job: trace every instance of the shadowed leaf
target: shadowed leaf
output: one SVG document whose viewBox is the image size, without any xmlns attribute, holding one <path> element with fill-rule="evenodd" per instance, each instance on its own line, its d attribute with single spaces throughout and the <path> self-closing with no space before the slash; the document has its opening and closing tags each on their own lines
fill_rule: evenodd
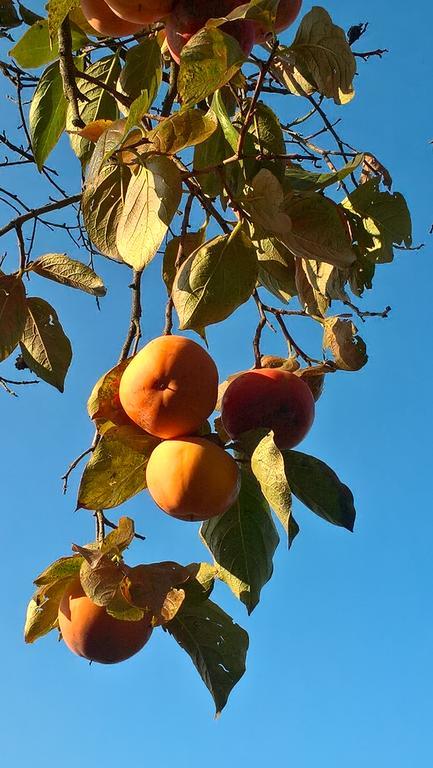
<svg viewBox="0 0 433 768">
<path fill-rule="evenodd" d="M 218 569 L 217 576 L 228 585 L 236 597 L 242 601 L 250 614 L 259 602 L 261 589 L 271 577 L 273 569 L 272 561 L 279 539 L 267 504 L 256 480 L 249 471 L 243 470 L 241 475 L 242 481 L 240 493 L 237 500 L 228 511 L 203 523 L 200 530 L 201 537 L 213 556 Z"/>
<path fill-rule="evenodd" d="M 62 392 L 64 388 L 64 382 L 72 357 L 72 351 L 70 341 L 63 331 L 56 312 L 50 304 L 41 298 L 32 297 L 27 299 L 27 315 L 26 322 L 20 343 L 22 355 L 27 365 L 36 375 Z"/>
<path fill-rule="evenodd" d="M 19 342 L 26 324 L 27 315 L 25 291 L 24 285 L 22 279 L 12 275 L 8 275 L 0 274 L 0 361 L 6 359 L 16 347 Z"/>
<path fill-rule="evenodd" d="M 183 649 L 189 654 L 203 681 L 213 697 L 216 708 L 216 715 L 219 715 L 227 702 L 229 694 L 245 672 L 245 664 L 249 641 L 247 633 L 238 625 L 218 606 L 210 600 L 196 602 L 191 599 L 185 600 L 180 610 L 173 620 L 167 624 L 167 629 Z"/>
</svg>

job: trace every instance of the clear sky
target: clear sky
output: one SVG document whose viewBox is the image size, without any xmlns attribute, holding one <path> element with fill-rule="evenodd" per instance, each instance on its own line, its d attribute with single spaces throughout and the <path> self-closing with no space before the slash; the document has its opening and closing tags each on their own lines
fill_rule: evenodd
<svg viewBox="0 0 433 768">
<path fill-rule="evenodd" d="M 71 460 L 89 445 L 92 435 L 84 404 L 97 377 L 113 365 L 126 332 L 129 300 L 127 271 L 101 258 L 96 264 L 109 290 L 99 313 L 92 298 L 33 278 L 32 292 L 53 302 L 75 350 L 64 396 L 43 383 L 20 391 L 18 400 L 0 393 L 2 520 L 2 600 L 0 730 L 2 763 L 13 768 L 74 768 L 78 765 L 177 766 L 293 766 L 297 768 L 427 768 L 433 762 L 433 681 L 432 556 L 433 527 L 430 484 L 432 471 L 431 262 L 432 185 L 431 50 L 432 10 L 427 0 L 414 3 L 326 0 L 325 6 L 343 29 L 364 20 L 371 25 L 356 49 L 389 48 L 387 57 L 360 63 L 355 102 L 329 113 L 342 118 L 341 133 L 356 147 L 373 151 L 392 172 L 395 189 L 405 193 L 413 214 L 415 243 L 427 243 L 421 252 L 398 252 L 392 265 L 379 268 L 374 289 L 364 306 L 376 310 L 392 304 L 389 320 L 372 320 L 362 328 L 371 359 L 362 373 L 330 376 L 313 429 L 302 448 L 328 462 L 354 491 L 358 515 L 354 534 L 332 527 L 298 505 L 295 512 L 302 530 L 289 554 L 283 542 L 276 553 L 274 577 L 262 592 L 262 601 L 250 618 L 223 585 L 215 590 L 216 599 L 250 634 L 248 669 L 216 723 L 210 696 L 188 658 L 170 637 L 158 629 L 142 653 L 119 666 L 88 665 L 56 641 L 55 633 L 28 647 L 22 641 L 23 618 L 34 578 L 50 561 L 70 552 L 71 542 L 85 543 L 93 536 L 93 520 L 86 511 L 74 512 L 78 472 L 72 480 L 69 495 L 62 497 L 60 477 Z M 118 511 L 132 516 L 147 540 L 130 548 L 130 562 L 176 560 L 184 563 L 207 558 L 194 526 L 170 520 L 143 493 Z M 246 305 L 224 325 L 209 329 L 210 348 L 222 376 L 251 364 L 250 342 L 256 322 L 254 307 Z M 163 295 L 156 262 L 144 277 L 144 340 L 160 335 L 163 323 Z M 72 191 L 77 187 L 79 169 L 65 141 L 51 159 L 64 169 L 62 183 Z M 67 250 L 73 258 L 81 255 L 62 237 L 41 233 L 37 253 Z M 34 178 L 22 172 L 22 194 L 30 203 L 38 200 Z M 6 129 L 16 126 L 16 117 L 9 103 L 1 107 Z M 284 348 L 267 334 L 265 352 L 278 353 Z M 293 107 L 290 99 L 281 107 L 290 118 Z M 12 365 L 5 364 L 1 374 L 16 374 Z M 2 170 L 2 186 L 8 186 L 8 175 Z M 13 253 L 14 238 L 5 243 Z"/>
</svg>

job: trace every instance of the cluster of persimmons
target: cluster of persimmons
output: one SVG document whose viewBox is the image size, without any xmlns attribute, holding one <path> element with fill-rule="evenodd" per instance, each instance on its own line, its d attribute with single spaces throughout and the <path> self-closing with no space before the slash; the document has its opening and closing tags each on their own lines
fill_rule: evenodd
<svg viewBox="0 0 433 768">
<path fill-rule="evenodd" d="M 139 34 L 146 26 L 155 22 L 164 21 L 167 45 L 173 59 L 179 64 L 182 47 L 212 18 L 224 18 L 237 7 L 245 4 L 245 0 L 106 0 L 81 0 L 81 6 L 86 19 L 95 31 L 105 36 L 118 37 Z M 222 24 L 222 30 L 237 40 L 246 57 L 250 54 L 254 44 L 264 42 L 270 30 L 257 20 L 245 19 L 235 19 Z M 274 31 L 278 33 L 287 28 L 296 18 L 301 8 L 302 0 L 280 0 L 275 20 Z"/>
<path fill-rule="evenodd" d="M 212 358 L 203 347 L 186 337 L 167 335 L 152 340 L 132 358 L 121 377 L 118 393 L 121 405 L 129 418 L 147 433 L 161 439 L 150 455 L 146 471 L 146 481 L 150 494 L 158 506 L 172 517 L 187 521 L 202 521 L 225 513 L 236 501 L 240 488 L 240 473 L 236 461 L 212 435 L 203 436 L 203 426 L 216 407 L 218 392 L 218 371 Z M 298 376 L 281 368 L 260 368 L 244 372 L 233 378 L 224 392 L 221 403 L 222 424 L 230 439 L 235 440 L 244 432 L 260 428 L 273 429 L 276 445 L 282 450 L 293 447 L 302 440 L 312 425 L 314 414 L 314 398 L 308 385 Z M 89 660 L 110 663 L 121 661 L 137 653 L 148 641 L 152 632 L 152 617 L 148 615 L 137 621 L 123 621 L 108 614 L 105 608 L 95 604 L 86 595 L 78 578 L 69 585 L 62 598 L 58 614 L 59 626 L 66 645 L 75 653 Z"/>
</svg>

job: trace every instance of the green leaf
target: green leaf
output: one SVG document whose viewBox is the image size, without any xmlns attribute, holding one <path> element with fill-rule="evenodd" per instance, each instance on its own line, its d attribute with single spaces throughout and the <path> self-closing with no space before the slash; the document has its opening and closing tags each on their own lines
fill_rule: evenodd
<svg viewBox="0 0 433 768">
<path fill-rule="evenodd" d="M 124 164 L 111 164 L 104 167 L 98 175 L 88 177 L 83 192 L 81 206 L 85 228 L 92 242 L 104 256 L 120 262 L 122 259 L 116 244 L 116 233 L 123 209 L 124 198 L 131 175 L 130 171 Z"/>
<path fill-rule="evenodd" d="M 237 150 L 239 138 L 239 133 L 231 120 L 226 108 L 221 90 L 217 90 L 212 99 L 212 107 L 217 117 L 226 141 L 222 146 L 224 156 L 219 159 L 218 164 L 224 159 L 237 154 Z M 228 164 L 221 169 L 221 173 L 216 170 L 212 172 L 213 177 L 221 180 L 221 175 L 226 181 L 232 195 L 238 197 L 242 192 L 245 182 L 245 178 L 249 179 L 254 174 L 255 160 L 240 160 Z M 255 155 L 254 143 L 251 136 L 247 134 L 244 141 L 244 155 Z M 204 178 L 200 176 L 200 181 Z"/>
<path fill-rule="evenodd" d="M 78 554 L 60 558 L 56 561 L 48 566 L 34 581 L 35 585 L 39 587 L 50 584 L 57 581 L 67 579 L 71 579 L 78 575 L 83 558 Z"/>
<path fill-rule="evenodd" d="M 334 471 L 319 459 L 297 451 L 289 450 L 282 452 L 287 480 L 294 495 L 308 508 L 327 521 L 335 525 L 343 527 L 352 532 L 356 515 L 353 496 L 349 488 L 341 482 Z"/>
<path fill-rule="evenodd" d="M 373 262 L 380 263 L 392 262 L 394 256 L 393 247 L 396 244 L 410 247 L 412 243 L 412 229 L 410 213 L 404 197 L 399 193 L 381 192 L 379 189 L 380 179 L 374 178 L 361 185 L 342 202 L 343 206 L 362 218 L 362 225 L 365 231 L 363 241 L 359 242 L 361 249 Z"/>
<path fill-rule="evenodd" d="M 275 238 L 267 238 L 259 241 L 257 245 L 257 253 L 259 264 L 258 280 L 262 286 L 268 290 L 282 302 L 287 303 L 291 298 L 297 294 L 297 290 L 295 278 L 295 261 L 293 256 L 287 248 Z"/>
<path fill-rule="evenodd" d="M 25 326 L 27 314 L 26 306 L 25 289 L 22 279 L 12 275 L 5 275 L 0 273 L 0 361 L 6 359 L 12 352 L 19 342 Z"/>
<path fill-rule="evenodd" d="M 71 345 L 60 324 L 57 314 L 51 305 L 41 298 L 32 297 L 27 299 L 27 319 L 20 343 L 22 355 L 26 364 L 36 375 L 62 392 L 64 391 L 64 380 L 72 358 L 72 352 Z"/>
<path fill-rule="evenodd" d="M 181 200 L 182 188 L 180 173 L 177 167 L 171 159 L 165 156 L 155 156 L 143 160 L 143 165 L 129 183 L 122 212 L 118 223 L 116 245 L 123 260 L 136 270 L 142 270 L 156 255 Z"/>
<path fill-rule="evenodd" d="M 180 244 L 182 239 L 179 235 L 168 241 L 165 251 L 163 261 L 163 277 L 169 296 L 171 294 L 176 273 L 175 267 L 177 259 Z M 182 245 L 182 258 L 185 259 L 194 251 L 200 247 L 205 241 L 208 222 L 207 219 L 197 232 L 187 232 L 183 238 Z"/>
<path fill-rule="evenodd" d="M 42 19 L 31 26 L 18 41 L 14 47 L 9 51 L 9 55 L 13 57 L 20 67 L 27 69 L 38 68 L 58 59 L 58 44 L 55 40 L 51 48 L 48 30 L 48 19 Z M 72 44 L 73 50 L 78 50 L 90 44 L 90 40 L 86 36 L 83 31 L 71 24 L 72 40 Z"/>
<path fill-rule="evenodd" d="M 4 30 L 8 30 L 20 26 L 22 22 L 18 15 L 12 0 L 0 0 L 0 29 Z"/>
<path fill-rule="evenodd" d="M 352 321 L 343 319 L 336 317 L 328 317 L 324 322 L 324 328 L 323 349 L 330 349 L 337 365 L 340 369 L 350 371 L 355 371 L 359 370 L 366 365 L 368 358 L 366 351 L 366 346 L 363 340 L 357 333 L 357 329 Z"/>
<path fill-rule="evenodd" d="M 70 10 L 80 5 L 80 0 L 48 0 L 47 6 L 48 14 L 48 29 L 51 42 L 57 41 L 57 37 L 60 26 L 67 16 Z"/>
<path fill-rule="evenodd" d="M 284 240 L 289 236 L 292 226 L 290 217 L 284 209 L 284 194 L 281 184 L 273 173 L 266 168 L 262 168 L 253 179 L 244 199 L 244 206 L 251 216 L 255 234 L 258 238 L 263 233 L 277 236 Z"/>
<path fill-rule="evenodd" d="M 287 200 L 285 209 L 292 222 L 292 230 L 280 238 L 294 255 L 303 259 L 310 259 L 327 262 L 338 267 L 348 267 L 356 260 L 356 254 L 352 247 L 348 229 L 335 202 L 318 193 L 298 193 Z"/>
<path fill-rule="evenodd" d="M 339 183 L 356 170 L 361 164 L 364 158 L 364 154 L 358 154 L 340 169 L 335 172 L 327 173 L 314 173 L 299 166 L 294 165 L 286 166 L 285 173 L 286 188 L 301 191 L 314 191 L 323 190 L 329 186 Z"/>
<path fill-rule="evenodd" d="M 41 276 L 72 288 L 78 289 L 95 296 L 101 297 L 106 294 L 106 290 L 102 280 L 90 267 L 77 260 L 72 259 L 65 254 L 50 253 L 40 257 L 31 264 L 31 270 Z"/>
<path fill-rule="evenodd" d="M 257 255 L 252 242 L 238 225 L 230 235 L 218 236 L 206 243 L 190 255 L 178 272 L 174 283 L 173 300 L 179 318 L 181 330 L 192 329 L 200 333 L 208 325 L 222 321 L 250 297 L 255 287 L 258 269 Z"/>
<path fill-rule="evenodd" d="M 70 578 L 53 582 L 37 591 L 28 604 L 24 632 L 25 643 L 32 643 L 49 632 L 57 626 L 57 621 L 59 605 L 65 590 L 70 580 Z"/>
<path fill-rule="evenodd" d="M 162 79 L 162 68 L 161 49 L 156 37 L 145 39 L 127 50 L 125 63 L 118 80 L 117 89 L 120 93 L 134 101 L 139 98 L 142 110 L 141 115 L 148 111 L 157 95 Z M 124 105 L 119 105 L 122 112 L 126 111 Z"/>
<path fill-rule="evenodd" d="M 178 79 L 178 91 L 183 107 L 193 106 L 201 101 L 227 83 L 247 59 L 235 38 L 222 32 L 220 28 L 209 28 L 205 27 L 192 37 L 182 50 L 180 67 Z"/>
<path fill-rule="evenodd" d="M 203 143 L 195 146 L 193 164 L 194 171 L 200 171 L 207 168 L 212 169 L 233 154 L 230 146 L 226 140 L 222 129 L 218 126 L 215 132 Z M 215 197 L 222 193 L 223 186 L 221 176 L 213 170 L 206 173 L 199 172 L 198 176 L 202 189 L 208 196 Z"/>
<path fill-rule="evenodd" d="M 152 144 L 152 149 L 160 153 L 173 155 L 188 147 L 192 147 L 205 141 L 214 133 L 217 127 L 217 119 L 212 109 L 205 113 L 198 109 L 188 109 L 176 113 L 159 123 L 156 128 L 146 136 Z"/>
<path fill-rule="evenodd" d="M 94 121 L 103 119 L 116 121 L 118 117 L 118 110 L 115 98 L 102 87 L 77 77 L 77 86 L 83 95 L 87 99 L 80 108 L 80 116 L 86 125 Z M 96 78 L 109 87 L 114 89 L 120 72 L 120 64 L 117 55 L 110 55 L 99 60 L 86 69 L 86 74 Z M 87 163 L 95 148 L 93 143 L 75 132 L 72 109 L 68 105 L 66 122 L 67 128 L 70 133 L 70 141 L 73 150 L 84 167 Z"/>
<path fill-rule="evenodd" d="M 63 92 L 63 85 L 58 62 L 49 65 L 42 75 L 33 96 L 29 113 L 29 126 L 33 153 L 38 169 L 41 170 L 45 161 L 57 143 L 66 125 L 67 101 Z"/>
<path fill-rule="evenodd" d="M 189 654 L 203 681 L 213 697 L 216 708 L 216 715 L 219 715 L 227 702 L 230 692 L 245 672 L 246 655 L 248 648 L 248 634 L 238 625 L 218 606 L 210 600 L 195 602 L 191 600 L 185 600 L 177 616 L 165 627 L 183 649 Z"/>
<path fill-rule="evenodd" d="M 297 259 L 295 266 L 295 276 L 297 292 L 301 306 L 308 314 L 318 317 L 324 317 L 329 307 L 329 298 L 319 290 L 316 279 L 316 273 L 314 270 L 313 265 L 321 263 L 310 260 Z M 329 269 L 334 269 L 328 264 L 324 265 Z"/>
<path fill-rule="evenodd" d="M 122 552 L 130 546 L 134 538 L 135 532 L 134 520 L 125 516 L 123 516 L 119 519 L 117 527 L 106 536 L 102 544 L 101 551 L 106 553 L 114 550 Z"/>
<path fill-rule="evenodd" d="M 356 62 L 347 40 L 344 30 L 334 24 L 327 11 L 320 7 L 315 6 L 303 18 L 292 45 L 288 48 L 281 47 L 271 69 L 276 78 L 293 93 L 302 96 L 316 92 L 328 98 L 332 98 L 336 104 L 345 104 L 354 97 L 353 80 L 356 73 Z"/>
<path fill-rule="evenodd" d="M 264 155 L 263 159 L 256 163 L 253 171 L 253 175 L 257 174 L 261 168 L 268 169 L 282 183 L 285 173 L 286 161 L 279 159 L 266 159 L 266 154 L 277 155 L 286 155 L 286 147 L 283 133 L 280 122 L 277 116 L 269 106 L 259 101 L 256 106 L 255 110 L 254 117 L 250 131 L 256 140 L 257 147 L 257 151 Z"/>
<path fill-rule="evenodd" d="M 94 420 L 99 430 L 101 424 L 105 427 L 107 423 L 119 426 L 132 423 L 122 407 L 119 397 L 119 389 L 120 381 L 124 371 L 130 362 L 129 358 L 114 367 L 110 370 L 102 375 L 95 385 L 91 393 L 87 403 L 87 410 L 91 419 Z"/>
<path fill-rule="evenodd" d="M 234 594 L 246 606 L 249 615 L 259 602 L 261 589 L 271 577 L 273 569 L 273 556 L 279 540 L 270 512 L 256 479 L 247 470 L 243 470 L 241 476 L 241 489 L 238 499 L 227 512 L 203 523 L 200 530 L 201 537 L 213 556 L 218 569 L 217 576 L 227 584 Z"/>
<path fill-rule="evenodd" d="M 290 549 L 294 539 L 299 531 L 299 527 L 293 517 L 292 510 L 292 497 L 285 470 L 284 454 L 275 446 L 272 432 L 258 443 L 251 456 L 251 468 L 259 484 L 264 496 L 283 526 L 288 538 L 288 545 Z"/>
<path fill-rule="evenodd" d="M 110 431 L 103 435 L 99 441 L 85 469 L 81 479 L 78 495 L 77 508 L 83 508 L 95 510 L 111 508 L 121 504 L 146 488 L 146 467 L 151 454 L 160 440 L 129 426 L 124 425 Z"/>
</svg>

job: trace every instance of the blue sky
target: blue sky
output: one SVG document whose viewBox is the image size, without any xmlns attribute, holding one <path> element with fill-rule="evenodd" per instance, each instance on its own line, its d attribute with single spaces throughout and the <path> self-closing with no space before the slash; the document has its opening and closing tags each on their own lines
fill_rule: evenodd
<svg viewBox="0 0 433 768">
<path fill-rule="evenodd" d="M 398 252 L 393 264 L 378 269 L 374 291 L 367 296 L 365 307 L 382 310 L 388 303 L 394 308 L 388 320 L 372 320 L 361 329 L 368 344 L 370 363 L 360 373 L 329 376 L 325 393 L 318 405 L 316 422 L 302 449 L 324 459 L 354 491 L 358 514 L 354 535 L 328 525 L 300 506 L 295 511 L 302 530 L 289 554 L 283 542 L 276 553 L 274 577 L 262 592 L 262 600 L 250 619 L 224 586 L 215 589 L 215 598 L 250 634 L 248 669 L 218 722 L 214 722 L 212 700 L 190 661 L 169 636 L 157 630 L 143 652 L 126 663 L 109 667 L 88 664 L 67 652 L 53 634 L 28 647 L 22 641 L 23 617 L 34 577 L 51 561 L 70 551 L 71 542 L 85 543 L 93 534 L 93 521 L 86 511 L 74 513 L 77 473 L 67 496 L 62 496 L 60 477 L 71 460 L 89 444 L 93 433 L 84 406 L 95 380 L 114 363 L 126 331 L 129 305 L 127 270 L 100 259 L 96 265 L 109 290 L 99 313 L 92 298 L 33 278 L 32 292 L 54 303 L 75 352 L 64 396 L 44 384 L 21 391 L 17 400 L 0 393 L 2 444 L 1 478 L 3 509 L 2 537 L 3 591 L 0 654 L 3 662 L 0 731 L 4 765 L 71 768 L 77 764 L 189 766 L 291 765 L 301 768 L 429 767 L 433 759 L 431 724 L 433 715 L 432 514 L 430 498 L 431 454 L 431 239 L 427 233 L 433 220 L 431 177 L 433 131 L 429 96 L 432 13 L 427 1 L 409 4 L 328 0 L 324 5 L 343 28 L 368 19 L 371 27 L 356 49 L 389 48 L 387 57 L 358 63 L 357 98 L 349 106 L 329 112 L 342 117 L 341 132 L 354 146 L 374 152 L 393 174 L 394 188 L 405 194 L 413 214 L 415 243 L 427 243 L 423 251 Z M 167 559 L 189 562 L 207 557 L 192 526 L 167 518 L 142 494 L 122 508 L 148 538 L 130 548 L 131 563 Z M 209 329 L 210 348 L 222 376 L 251 364 L 250 342 L 256 322 L 254 307 L 245 306 L 223 325 Z M 160 334 L 163 323 L 162 289 L 158 282 L 159 265 L 154 263 L 144 278 L 143 327 L 145 340 Z M 72 190 L 77 186 L 79 167 L 64 142 L 51 160 L 64 167 L 63 183 Z M 66 250 L 74 257 L 81 255 L 62 237 L 41 233 L 37 253 Z M 22 171 L 22 193 L 31 203 L 39 199 L 34 179 Z M 265 352 L 283 353 L 283 346 L 266 333 Z M 6 130 L 17 124 L 11 105 L 5 104 Z M 290 117 L 294 108 L 290 101 L 279 108 Z M 16 374 L 12 365 L 5 364 L 1 375 Z M 298 338 L 311 340 L 299 323 Z M 15 243 L 11 237 L 5 244 L 13 254 Z"/>
</svg>

